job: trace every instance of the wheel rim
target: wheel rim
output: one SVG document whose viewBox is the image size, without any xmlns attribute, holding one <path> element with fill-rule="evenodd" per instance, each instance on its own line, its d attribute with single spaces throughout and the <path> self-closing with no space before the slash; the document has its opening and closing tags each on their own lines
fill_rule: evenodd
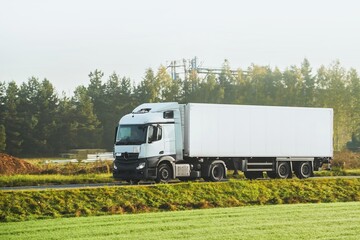
<svg viewBox="0 0 360 240">
<path fill-rule="evenodd" d="M 223 176 L 222 166 L 221 168 L 219 165 L 215 165 L 212 169 L 212 177 L 216 180 L 221 180 Z"/>
<path fill-rule="evenodd" d="M 220 172 L 219 167 L 215 166 L 217 167 L 214 167 L 213 172 L 214 177 L 218 179 L 220 176 Z"/>
<path fill-rule="evenodd" d="M 163 180 L 167 180 L 169 177 L 169 171 L 165 168 L 163 169 L 162 169 L 161 173 L 161 177 Z"/>
<path fill-rule="evenodd" d="M 287 178 L 289 174 L 289 169 L 287 164 L 285 163 L 283 163 L 279 166 L 278 171 L 278 176 L 281 178 Z"/>
<path fill-rule="evenodd" d="M 287 171 L 287 169 L 285 165 L 281 165 L 283 166 L 280 166 L 279 170 L 279 174 L 282 176 L 286 175 Z"/>
<path fill-rule="evenodd" d="M 301 172 L 304 177 L 308 177 L 310 174 L 311 170 L 309 164 L 305 163 L 303 164 L 302 164 L 301 168 Z"/>
</svg>

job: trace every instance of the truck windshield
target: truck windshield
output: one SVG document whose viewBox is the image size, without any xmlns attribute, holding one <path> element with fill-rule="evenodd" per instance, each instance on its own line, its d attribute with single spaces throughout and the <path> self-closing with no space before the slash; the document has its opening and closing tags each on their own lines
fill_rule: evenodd
<svg viewBox="0 0 360 240">
<path fill-rule="evenodd" d="M 116 137 L 116 145 L 138 145 L 142 144 L 146 142 L 146 132 L 147 126 L 145 125 L 120 125 L 117 132 Z"/>
</svg>

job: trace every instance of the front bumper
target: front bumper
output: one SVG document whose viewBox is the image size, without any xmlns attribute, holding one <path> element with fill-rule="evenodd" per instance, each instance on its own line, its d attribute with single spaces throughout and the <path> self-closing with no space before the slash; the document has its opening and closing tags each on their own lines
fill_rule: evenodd
<svg viewBox="0 0 360 240">
<path fill-rule="evenodd" d="M 124 160 L 114 160 L 113 176 L 115 179 L 122 180 L 151 180 L 156 179 L 156 168 L 150 168 L 147 160 L 145 159 L 138 159 L 134 160 L 130 160 L 132 161 Z M 141 169 L 135 169 L 140 165 L 138 164 L 145 162 L 145 167 Z"/>
</svg>

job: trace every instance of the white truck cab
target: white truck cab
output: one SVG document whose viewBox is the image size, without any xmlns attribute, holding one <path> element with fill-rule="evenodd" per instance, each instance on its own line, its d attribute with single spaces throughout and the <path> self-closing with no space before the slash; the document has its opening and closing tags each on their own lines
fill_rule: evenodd
<svg viewBox="0 0 360 240">
<path fill-rule="evenodd" d="M 182 135 L 180 118 L 179 103 L 169 102 L 171 103 L 151 103 L 143 104 L 134 109 L 133 112 L 122 117 L 116 130 L 114 150 L 115 159 L 114 166 L 114 177 L 128 181 L 137 181 L 143 179 L 153 179 L 157 181 L 166 181 L 174 177 L 175 165 L 176 161 L 182 160 L 183 139 Z M 158 168 L 161 164 L 161 169 Z"/>
</svg>

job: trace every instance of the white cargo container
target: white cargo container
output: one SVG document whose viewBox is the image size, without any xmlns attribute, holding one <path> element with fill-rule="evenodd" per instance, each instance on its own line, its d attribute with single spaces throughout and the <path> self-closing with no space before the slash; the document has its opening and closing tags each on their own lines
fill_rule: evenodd
<svg viewBox="0 0 360 240">
<path fill-rule="evenodd" d="M 145 179 L 154 179 L 158 182 L 166 182 L 174 178 L 184 179 L 189 178 L 193 179 L 202 178 L 206 180 L 219 181 L 226 177 L 227 169 L 240 170 L 244 172 L 246 177 L 252 179 L 262 177 L 265 171 L 270 178 L 290 178 L 293 172 L 300 178 L 308 178 L 324 163 L 328 163 L 332 157 L 332 135 L 333 113 L 332 109 L 318 108 L 311 108 L 210 104 L 149 103 L 141 105 L 120 119 L 116 132 L 114 150 L 115 159 L 113 177 L 133 182 Z"/>
<path fill-rule="evenodd" d="M 198 104 L 190 103 L 185 106 L 185 154 L 190 157 L 196 157 L 200 156 L 205 157 L 276 157 L 331 157 L 333 152 L 332 145 L 333 113 L 332 109 L 324 108 L 275 107 L 271 106 L 255 106 L 212 104 Z"/>
</svg>

